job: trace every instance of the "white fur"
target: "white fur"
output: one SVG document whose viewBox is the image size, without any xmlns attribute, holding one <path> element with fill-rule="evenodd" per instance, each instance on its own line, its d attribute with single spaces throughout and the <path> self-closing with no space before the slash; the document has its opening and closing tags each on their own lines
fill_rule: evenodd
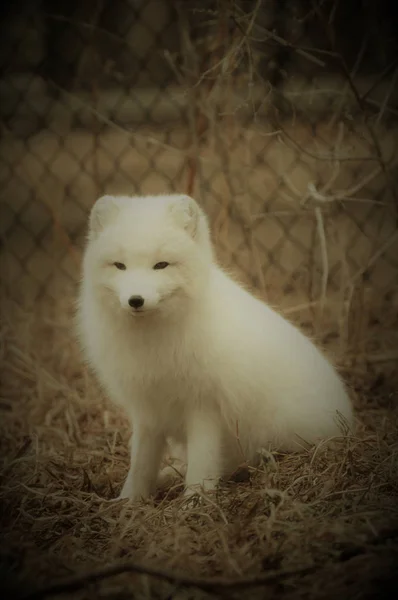
<svg viewBox="0 0 398 600">
<path fill-rule="evenodd" d="M 258 450 L 263 447 L 294 451 L 325 438 L 341 434 L 337 417 L 339 411 L 350 425 L 353 419 L 351 404 L 342 382 L 334 369 L 315 345 L 290 323 L 231 279 L 215 262 L 206 217 L 195 201 L 186 196 L 171 195 L 144 197 L 105 197 L 96 202 L 90 217 L 89 238 L 85 254 L 78 312 L 78 329 L 85 355 L 111 398 L 126 409 L 132 420 L 133 428 L 130 469 L 120 497 L 135 499 L 148 496 L 155 490 L 167 439 L 180 444 L 187 458 L 186 487 L 200 485 L 212 490 L 220 477 L 229 475 L 245 460 L 254 461 Z M 141 295 L 146 303 L 138 311 L 129 307 L 128 300 L 131 295 Z M 153 266 L 162 260 L 171 263 L 166 269 L 154 270 Z M 117 270 L 114 261 L 125 263 L 127 270 Z"/>
</svg>

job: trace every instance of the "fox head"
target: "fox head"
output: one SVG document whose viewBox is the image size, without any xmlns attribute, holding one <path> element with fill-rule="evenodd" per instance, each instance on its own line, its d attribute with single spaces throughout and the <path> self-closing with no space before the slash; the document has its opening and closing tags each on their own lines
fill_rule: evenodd
<svg viewBox="0 0 398 600">
<path fill-rule="evenodd" d="M 202 292 L 213 261 L 213 256 L 208 223 L 205 214 L 191 197 L 184 195 L 171 195 L 139 197 L 113 196 L 99 197 L 92 210 L 89 218 L 88 239 L 84 263 L 85 276 L 103 298 L 132 316 L 138 317 L 176 309 L 189 299 L 194 300 Z"/>
</svg>

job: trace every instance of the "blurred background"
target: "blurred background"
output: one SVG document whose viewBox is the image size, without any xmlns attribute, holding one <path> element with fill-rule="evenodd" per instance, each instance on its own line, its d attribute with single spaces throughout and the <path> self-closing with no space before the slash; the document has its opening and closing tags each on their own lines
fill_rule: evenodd
<svg viewBox="0 0 398 600">
<path fill-rule="evenodd" d="M 209 214 L 219 259 L 265 299 L 327 343 L 334 342 L 340 355 L 379 364 L 396 359 L 398 307 L 398 134 L 398 20 L 395 0 L 291 0 L 221 0 L 217 1 L 125 0 L 17 0 L 2 3 L 0 41 L 1 83 L 0 195 L 1 273 L 4 293 L 26 307 L 75 295 L 88 214 L 95 200 L 104 193 L 144 194 L 182 192 L 193 195 Z"/>
</svg>

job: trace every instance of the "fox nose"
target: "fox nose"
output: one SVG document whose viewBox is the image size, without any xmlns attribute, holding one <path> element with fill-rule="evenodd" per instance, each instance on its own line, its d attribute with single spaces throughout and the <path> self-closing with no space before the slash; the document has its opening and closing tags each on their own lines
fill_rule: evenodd
<svg viewBox="0 0 398 600">
<path fill-rule="evenodd" d="M 128 303 L 132 308 L 137 309 L 143 306 L 144 304 L 144 299 L 142 296 L 136 295 L 134 295 L 129 298 Z"/>
</svg>

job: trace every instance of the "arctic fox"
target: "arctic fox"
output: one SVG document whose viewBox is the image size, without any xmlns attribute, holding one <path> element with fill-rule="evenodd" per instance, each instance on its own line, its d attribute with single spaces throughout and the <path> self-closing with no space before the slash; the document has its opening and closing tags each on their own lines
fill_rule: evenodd
<svg viewBox="0 0 398 600">
<path fill-rule="evenodd" d="M 230 278 L 215 262 L 207 218 L 196 202 L 186 195 L 162 195 L 142 197 L 103 196 L 95 204 L 91 212 L 77 315 L 79 335 L 86 357 L 111 399 L 125 408 L 132 421 L 131 459 L 129 472 L 119 498 L 142 499 L 154 492 L 159 480 L 161 462 L 169 440 L 182 448 L 186 458 L 185 483 L 188 495 L 199 486 L 206 490 L 212 490 L 221 478 L 230 476 L 243 461 L 254 462 L 260 448 L 300 451 L 306 443 L 313 444 L 322 439 L 341 435 L 339 421 L 342 417 L 350 427 L 353 419 L 352 407 L 344 386 L 336 371 L 311 341 L 289 322 Z"/>
</svg>

